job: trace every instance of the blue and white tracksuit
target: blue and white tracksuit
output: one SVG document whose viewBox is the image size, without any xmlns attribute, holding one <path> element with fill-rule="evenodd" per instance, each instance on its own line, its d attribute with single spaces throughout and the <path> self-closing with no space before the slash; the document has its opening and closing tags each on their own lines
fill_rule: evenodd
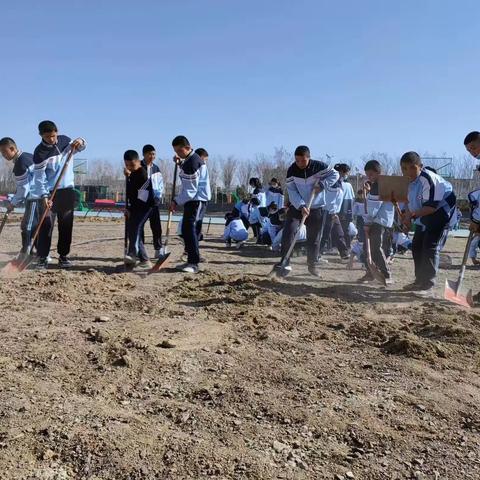
<svg viewBox="0 0 480 480">
<path fill-rule="evenodd" d="M 154 163 L 147 165 L 143 159 L 142 162 L 142 167 L 146 170 L 148 179 L 150 180 L 154 201 L 154 205 L 151 210 L 149 218 L 150 227 L 152 232 L 154 249 L 159 251 L 162 247 L 162 231 L 159 206 L 164 195 L 164 182 L 163 177 L 158 166 Z M 144 234 L 142 231 L 142 238 L 144 242 Z"/>
<path fill-rule="evenodd" d="M 422 170 L 419 176 L 409 184 L 408 195 L 408 208 L 410 212 L 415 212 L 424 207 L 431 207 L 435 209 L 433 213 L 415 219 L 415 232 L 412 242 L 412 250 L 415 266 L 415 283 L 421 288 L 430 288 L 434 286 L 439 264 L 439 252 L 443 242 L 444 236 L 448 234 L 448 226 L 455 207 L 456 198 L 451 184 L 439 175 L 427 170 Z"/>
<path fill-rule="evenodd" d="M 248 238 L 248 232 L 244 224 L 240 218 L 236 218 L 226 223 L 224 231 L 224 235 L 223 237 L 226 242 L 230 243 L 231 241 L 238 242 L 246 241 Z"/>
<path fill-rule="evenodd" d="M 197 154 L 193 150 L 181 163 L 179 176 L 181 181 L 181 189 L 179 194 L 174 198 L 177 205 L 183 206 L 182 234 L 185 244 L 185 248 L 188 258 L 188 264 L 196 265 L 200 262 L 199 243 L 199 235 L 197 229 L 197 224 L 199 220 L 206 203 L 211 199 L 211 193 L 209 177 L 207 166 L 204 160 Z"/>
<path fill-rule="evenodd" d="M 277 205 L 278 209 L 280 209 L 284 207 L 284 195 L 282 189 L 278 187 L 274 187 L 270 186 L 265 193 L 266 195 L 266 206 L 268 207 L 271 203 L 275 203 Z"/>
<path fill-rule="evenodd" d="M 64 175 L 59 184 L 53 203 L 51 213 L 47 215 L 40 231 L 38 246 L 38 255 L 42 258 L 48 257 L 50 250 L 55 216 L 58 217 L 58 238 L 57 251 L 60 256 L 67 256 L 70 251 L 72 236 L 75 200 L 73 158 L 68 165 Z M 64 135 L 58 135 L 56 144 L 50 145 L 42 141 L 36 148 L 33 155 L 34 169 L 34 184 L 32 190 L 32 198 L 37 199 L 49 197 L 59 177 L 71 150 L 72 139 Z M 82 143 L 76 152 L 85 150 L 86 141 L 82 139 Z M 40 209 L 44 207 L 39 204 Z"/>
<path fill-rule="evenodd" d="M 11 200 L 11 204 L 15 207 L 25 205 L 25 212 L 21 224 L 22 246 L 22 253 L 27 252 L 32 236 L 32 232 L 34 232 L 38 224 L 39 216 L 39 209 L 36 201 L 32 200 L 31 190 L 33 186 L 34 176 L 33 154 L 19 151 L 14 161 L 13 172 L 16 184 L 16 191 Z"/>
<path fill-rule="evenodd" d="M 319 186 L 321 190 L 318 194 L 314 194 L 310 209 L 310 213 L 305 222 L 307 234 L 307 261 L 310 266 L 315 265 L 319 256 L 320 244 L 319 238 L 322 222 L 323 209 L 326 205 L 325 190 L 333 187 L 339 178 L 339 173 L 327 164 L 321 161 L 311 159 L 306 168 L 302 170 L 295 162 L 290 166 L 287 172 L 286 184 L 290 205 L 288 209 L 282 236 L 282 258 L 286 254 L 294 238 L 302 217 L 301 208 L 307 206 L 315 186 Z"/>
<path fill-rule="evenodd" d="M 377 182 L 373 182 L 371 186 L 370 192 L 368 192 L 366 200 L 366 211 L 363 216 L 365 226 L 369 226 L 369 230 L 370 250 L 372 261 L 386 278 L 390 278 L 390 271 L 386 261 L 387 252 L 385 251 L 384 238 L 389 232 L 385 230 L 392 228 L 394 220 L 395 210 L 392 202 L 384 201 L 380 200 L 379 195 L 379 187 Z M 366 249 L 366 242 L 364 242 L 364 248 Z"/>
</svg>

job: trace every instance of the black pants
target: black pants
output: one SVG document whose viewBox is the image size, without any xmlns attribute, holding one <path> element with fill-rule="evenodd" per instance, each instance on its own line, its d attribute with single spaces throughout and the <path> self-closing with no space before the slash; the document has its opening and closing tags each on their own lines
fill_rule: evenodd
<svg viewBox="0 0 480 480">
<path fill-rule="evenodd" d="M 347 257 L 349 254 L 349 248 L 347 244 L 348 230 L 346 236 L 341 220 L 336 215 L 332 215 L 331 225 L 331 229 L 330 234 L 331 234 L 332 242 L 338 250 L 341 257 Z M 350 244 L 349 240 L 348 244 Z"/>
<path fill-rule="evenodd" d="M 204 202 L 196 201 L 190 201 L 185 204 L 184 208 L 182 224 L 182 237 L 183 237 L 188 258 L 187 262 L 194 265 L 198 265 L 200 261 L 199 244 L 199 239 L 197 231 L 197 224 Z"/>
<path fill-rule="evenodd" d="M 160 214 L 160 209 L 155 206 L 151 208 L 151 212 L 149 216 L 149 220 L 150 226 L 152 232 L 154 249 L 159 251 L 162 247 L 162 230 Z M 144 229 L 142 231 L 142 243 L 145 243 Z"/>
<path fill-rule="evenodd" d="M 386 257 L 387 258 L 391 257 L 395 252 L 394 253 L 393 240 L 393 228 L 386 228 L 385 226 L 383 238 L 382 245 L 383 250 Z"/>
<path fill-rule="evenodd" d="M 324 224 L 323 232 L 320 241 L 320 248 L 321 252 L 323 252 L 327 250 L 331 247 L 331 241 L 332 219 L 332 215 L 327 212 L 324 212 L 325 217 Z"/>
<path fill-rule="evenodd" d="M 349 227 L 350 223 L 352 220 L 352 216 L 348 214 L 339 214 L 340 225 L 341 225 L 343 231 L 344 237 L 344 242 L 347 249 L 349 251 L 351 247 L 351 240 L 349 232 Z"/>
<path fill-rule="evenodd" d="M 369 235 L 370 243 L 370 248 L 372 261 L 377 267 L 384 276 L 386 278 L 390 278 L 390 271 L 387 265 L 386 260 L 385 253 L 383 250 L 383 237 L 386 228 L 374 222 L 370 227 Z M 366 257 L 366 241 L 364 244 L 365 259 Z"/>
<path fill-rule="evenodd" d="M 197 215 L 198 221 L 197 219 L 196 226 L 196 230 L 199 241 L 203 240 L 203 235 L 202 230 L 203 226 L 203 222 L 205 215 L 207 207 L 207 206 L 206 202 L 201 202 L 199 208 L 199 212 Z"/>
<path fill-rule="evenodd" d="M 138 259 L 143 262 L 149 260 L 149 258 L 145 246 L 143 237 L 144 227 L 145 224 L 150 217 L 152 208 L 136 208 L 132 207 L 129 209 L 128 226 L 128 237 L 129 241 L 128 250 L 128 254 L 133 257 Z"/>
<path fill-rule="evenodd" d="M 323 210 L 319 208 L 310 210 L 310 214 L 307 218 L 305 224 L 306 225 L 307 245 L 307 261 L 308 265 L 315 265 L 316 262 L 319 255 L 320 245 L 320 238 L 319 238 L 322 225 L 322 218 Z M 282 259 L 286 254 L 294 238 L 296 232 L 299 227 L 302 216 L 301 211 L 294 208 L 295 207 L 290 207 L 288 210 L 286 219 L 282 235 L 281 251 Z"/>
<path fill-rule="evenodd" d="M 423 288 L 429 288 L 435 286 L 435 278 L 438 272 L 440 247 L 444 236 L 447 232 L 447 227 L 449 218 L 445 211 L 439 210 L 433 214 L 428 216 L 431 224 L 423 230 L 417 225 L 412 242 L 412 251 L 414 262 L 416 283 Z"/>
<path fill-rule="evenodd" d="M 259 239 L 260 235 L 261 227 L 260 223 L 252 223 L 254 224 L 250 224 L 250 228 L 251 227 L 255 238 Z"/>
<path fill-rule="evenodd" d="M 21 253 L 27 253 L 33 235 L 38 225 L 39 220 L 44 210 L 43 200 L 27 200 L 25 203 L 25 211 L 21 223 L 22 248 Z"/>
<path fill-rule="evenodd" d="M 72 237 L 75 200 L 75 193 L 73 188 L 66 188 L 57 190 L 53 203 L 52 209 L 45 219 L 40 232 L 38 244 L 38 257 L 45 258 L 49 256 L 51 245 L 52 235 L 56 216 L 58 219 L 58 236 L 57 251 L 60 256 L 67 256 L 70 252 Z"/>
</svg>

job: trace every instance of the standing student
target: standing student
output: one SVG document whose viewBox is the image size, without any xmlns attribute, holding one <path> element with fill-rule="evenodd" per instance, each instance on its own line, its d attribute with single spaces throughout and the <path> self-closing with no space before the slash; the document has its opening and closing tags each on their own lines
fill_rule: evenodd
<svg viewBox="0 0 480 480">
<path fill-rule="evenodd" d="M 143 235 L 144 226 L 146 222 L 151 216 L 151 212 L 155 202 L 150 180 L 148 177 L 147 170 L 143 168 L 138 153 L 133 150 L 127 150 L 124 154 L 125 172 L 127 176 L 127 208 L 126 208 L 128 239 L 128 251 L 124 259 L 125 264 L 131 266 L 138 266 L 143 269 L 148 269 L 152 267 L 144 244 Z"/>
<path fill-rule="evenodd" d="M 350 166 L 344 163 L 336 164 L 334 168 L 340 173 L 340 183 L 342 188 L 343 194 L 342 202 L 340 210 L 338 214 L 338 219 L 344 234 L 345 244 L 348 250 L 350 250 L 351 241 L 348 232 L 350 223 L 353 219 L 353 207 L 355 199 L 355 196 L 353 188 L 348 179 L 350 171 Z M 347 258 L 349 254 L 347 251 Z"/>
<path fill-rule="evenodd" d="M 179 194 L 173 199 L 170 207 L 171 211 L 175 211 L 178 206 L 183 206 L 182 230 L 182 234 L 185 244 L 185 249 L 187 253 L 187 263 L 178 267 L 185 273 L 197 273 L 199 269 L 200 256 L 199 247 L 199 240 L 196 226 L 198 221 L 201 210 L 211 198 L 211 194 L 209 178 L 207 166 L 200 156 L 194 152 L 188 140 L 185 136 L 178 136 L 173 139 L 172 144 L 175 154 L 174 161 L 179 165 L 180 171 L 181 189 Z"/>
<path fill-rule="evenodd" d="M 33 155 L 29 153 L 21 151 L 17 146 L 16 142 L 10 137 L 5 137 L 0 140 L 0 154 L 8 161 L 13 162 L 13 172 L 16 184 L 16 191 L 7 206 L 7 211 L 10 212 L 17 206 L 25 205 L 25 210 L 21 225 L 22 247 L 21 253 L 26 253 L 32 237 L 32 232 L 36 229 L 39 218 L 39 202 L 31 199 L 31 191 L 33 184 L 34 172 L 33 161 Z"/>
<path fill-rule="evenodd" d="M 33 155 L 34 169 L 34 182 L 31 196 L 35 199 L 42 199 L 44 208 L 47 204 L 51 193 L 70 152 L 79 152 L 85 150 L 86 142 L 82 137 L 72 140 L 67 136 L 58 134 L 58 129 L 54 122 L 47 120 L 40 122 L 38 128 L 42 141 L 36 148 Z M 51 211 L 45 219 L 40 232 L 37 251 L 39 259 L 37 263 L 37 268 L 47 268 L 52 236 L 55 220 L 55 216 L 58 217 L 58 236 L 57 251 L 59 255 L 59 268 L 70 268 L 72 264 L 68 257 L 71 247 L 75 202 L 74 181 L 73 160 L 70 162 L 56 193 Z"/>
<path fill-rule="evenodd" d="M 392 202 L 381 201 L 379 197 L 379 192 L 378 179 L 382 172 L 381 164 L 376 160 L 370 160 L 365 165 L 364 169 L 368 180 L 365 186 L 367 192 L 367 196 L 366 200 L 367 210 L 364 214 L 364 233 L 369 236 L 370 250 L 372 261 L 384 276 L 387 284 L 392 284 L 391 272 L 388 265 L 384 248 L 384 237 L 386 233 L 386 229 L 390 229 L 393 225 L 395 208 Z M 358 282 L 368 282 L 374 280 L 373 274 L 369 271 L 367 265 L 367 273 Z M 365 257 L 366 259 L 366 242 L 364 242 Z"/>
<path fill-rule="evenodd" d="M 455 206 L 456 198 L 451 184 L 437 174 L 423 168 L 422 161 L 418 153 L 412 151 L 404 154 L 401 158 L 400 162 L 403 175 L 408 177 L 410 181 L 408 191 L 408 204 L 403 217 L 403 224 L 409 228 L 413 220 L 415 224 L 415 232 L 412 242 L 412 251 L 415 268 L 415 281 L 407 286 L 403 288 L 425 298 L 431 295 L 434 286 L 439 264 L 439 250 L 442 243 L 442 237 L 448 233 L 448 227 L 452 212 Z"/>
<path fill-rule="evenodd" d="M 475 241 L 476 242 L 480 235 L 480 188 L 479 188 L 469 193 L 468 197 L 471 209 L 470 221 L 470 230 L 476 234 Z M 467 150 L 475 159 L 480 160 L 480 132 L 476 131 L 472 131 L 464 138 L 464 144 Z M 480 302 L 480 291 L 475 297 L 476 302 Z M 480 163 L 476 168 L 480 171 Z"/>
<path fill-rule="evenodd" d="M 321 230 L 323 209 L 325 205 L 325 195 L 323 190 L 333 186 L 339 178 L 338 172 L 323 162 L 311 159 L 310 149 L 306 146 L 298 146 L 295 151 L 295 161 L 288 169 L 286 183 L 290 203 L 282 235 L 282 257 L 285 256 L 294 238 L 302 217 L 306 217 L 307 249 L 307 261 L 309 273 L 315 276 L 320 276 L 317 260 L 319 255 L 319 235 Z M 312 193 L 314 194 L 312 205 L 309 209 L 307 206 Z M 287 265 L 283 275 L 287 275 L 291 270 L 291 266 Z"/>
<path fill-rule="evenodd" d="M 200 205 L 201 210 L 198 216 L 198 219 L 196 225 L 196 229 L 199 241 L 203 241 L 203 235 L 202 230 L 203 226 L 203 222 L 207 209 L 208 203 L 206 202 Z M 195 150 L 195 153 L 203 160 L 206 165 L 209 158 L 209 154 L 205 148 L 200 147 Z"/>
<path fill-rule="evenodd" d="M 252 229 L 254 236 L 256 239 L 257 243 L 260 243 L 260 236 L 261 230 L 265 221 L 265 219 L 261 212 L 260 202 L 259 197 L 255 196 L 250 199 L 250 208 L 248 221 L 249 225 Z"/>
<path fill-rule="evenodd" d="M 163 197 L 164 191 L 164 184 L 163 177 L 158 166 L 154 163 L 156 156 L 156 152 L 153 145 L 147 144 L 142 148 L 143 159 L 141 163 L 142 167 L 146 170 L 148 178 L 158 191 L 160 198 Z M 151 210 L 149 221 L 153 237 L 154 253 L 155 258 L 159 258 L 162 253 L 162 230 L 160 214 L 160 208 L 154 205 Z M 142 240 L 144 241 L 144 234 L 143 234 Z"/>
<path fill-rule="evenodd" d="M 252 198 L 258 198 L 259 202 L 259 207 L 266 207 L 267 205 L 267 201 L 265 192 L 264 192 L 262 184 L 259 178 L 255 177 L 251 177 L 249 181 L 249 184 L 252 189 Z"/>
<path fill-rule="evenodd" d="M 276 178 L 272 178 L 269 183 L 269 187 L 265 193 L 266 195 L 266 205 L 268 206 L 274 203 L 278 206 L 279 210 L 284 207 L 284 196 L 283 191 L 279 182 Z"/>
</svg>

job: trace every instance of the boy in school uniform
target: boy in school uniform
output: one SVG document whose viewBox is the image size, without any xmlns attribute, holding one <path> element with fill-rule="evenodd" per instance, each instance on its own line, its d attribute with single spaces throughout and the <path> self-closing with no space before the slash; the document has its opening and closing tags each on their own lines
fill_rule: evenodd
<svg viewBox="0 0 480 480">
<path fill-rule="evenodd" d="M 325 207 L 325 198 L 324 189 L 332 187 L 338 180 L 339 176 L 338 172 L 325 163 L 321 161 L 311 159 L 310 149 L 306 146 L 298 146 L 295 151 L 295 162 L 288 168 L 286 183 L 290 205 L 288 209 L 285 224 L 283 229 L 281 247 L 282 258 L 285 256 L 294 238 L 302 217 L 306 217 L 307 253 L 308 270 L 311 275 L 320 276 L 320 271 L 318 263 L 320 244 L 319 236 L 322 223 L 323 207 Z M 284 277 L 292 271 L 289 264 L 284 269 L 281 263 L 276 266 Z M 313 201 L 309 209 L 307 205 L 313 192 Z"/>
<path fill-rule="evenodd" d="M 203 241 L 204 237 L 202 231 L 203 226 L 203 222 L 207 209 L 208 203 L 206 202 L 200 205 L 200 210 L 196 224 L 196 229 L 199 241 Z M 195 149 L 195 153 L 203 160 L 206 165 L 209 158 L 209 154 L 205 148 L 200 147 Z"/>
<path fill-rule="evenodd" d="M 83 151 L 86 147 L 86 142 L 83 138 L 71 139 L 67 136 L 58 134 L 58 129 L 54 122 L 47 120 L 40 122 L 38 128 L 42 141 L 36 148 L 33 155 L 34 171 L 34 182 L 32 190 L 32 199 L 41 200 L 42 208 L 46 207 L 51 193 L 68 156 L 71 151 L 75 153 Z M 56 216 L 58 220 L 58 238 L 57 251 L 59 255 L 59 268 L 70 268 L 72 264 L 68 257 L 72 239 L 75 201 L 73 159 L 69 165 L 56 193 L 50 213 L 45 219 L 40 232 L 37 251 L 38 257 L 37 268 L 43 269 L 47 268 L 51 245 L 52 233 Z"/>
<path fill-rule="evenodd" d="M 143 158 L 141 162 L 142 167 L 146 170 L 148 179 L 158 192 L 159 198 L 163 197 L 164 191 L 164 184 L 163 177 L 158 166 L 154 163 L 156 156 L 156 151 L 154 145 L 146 144 L 142 150 Z M 154 257 L 159 258 L 163 252 L 162 251 L 162 229 L 160 215 L 160 209 L 154 205 L 151 210 L 149 219 L 150 227 L 152 232 L 154 249 Z M 144 243 L 144 234 L 142 231 L 142 240 Z"/>
<path fill-rule="evenodd" d="M 379 192 L 378 179 L 382 172 L 381 164 L 375 160 L 371 160 L 366 163 L 364 168 L 368 181 L 366 184 L 367 196 L 366 202 L 367 206 L 367 210 L 364 214 L 364 234 L 369 236 L 370 250 L 372 261 L 384 276 L 387 284 L 392 284 L 393 282 L 384 249 L 384 237 L 386 230 L 392 228 L 394 219 L 394 207 L 392 203 L 379 200 Z M 367 266 L 367 273 L 358 281 L 362 283 L 371 281 L 375 279 Z M 365 256 L 366 259 L 366 242 L 364 242 Z"/>
<path fill-rule="evenodd" d="M 26 253 L 33 234 L 38 224 L 39 217 L 38 213 L 39 209 L 38 202 L 31 199 L 31 192 L 34 176 L 33 155 L 29 153 L 21 151 L 17 146 L 15 141 L 9 137 L 5 137 L 0 140 L 0 154 L 8 161 L 13 162 L 13 172 L 16 184 L 16 191 L 7 206 L 7 211 L 10 212 L 16 207 L 24 204 L 25 208 L 25 212 L 21 224 L 22 247 L 21 252 L 22 254 Z"/>
<path fill-rule="evenodd" d="M 180 270 L 186 273 L 198 273 L 199 269 L 200 256 L 199 247 L 199 239 L 197 229 L 197 223 L 202 209 L 211 198 L 211 194 L 209 178 L 207 166 L 204 161 L 192 148 L 188 139 L 184 136 L 178 136 L 173 139 L 172 144 L 175 154 L 174 161 L 179 165 L 180 171 L 181 189 L 179 194 L 173 199 L 170 207 L 171 211 L 175 211 L 178 206 L 183 206 L 182 233 L 185 244 L 185 249 L 187 253 L 187 263 L 178 267 Z"/>
<path fill-rule="evenodd" d="M 125 172 L 127 176 L 127 205 L 126 214 L 127 218 L 128 244 L 128 250 L 124 260 L 125 265 L 133 267 L 137 266 L 141 269 L 150 269 L 152 266 L 143 241 L 143 232 L 146 221 L 150 218 L 152 209 L 155 204 L 155 199 L 150 180 L 146 169 L 142 167 L 141 161 L 137 152 L 133 150 L 127 150 L 124 154 Z"/>
<path fill-rule="evenodd" d="M 468 197 L 470 204 L 471 210 L 470 221 L 471 219 L 469 229 L 477 235 L 474 239 L 475 243 L 480 235 L 480 188 L 479 188 L 469 193 Z M 467 150 L 475 159 L 480 160 L 480 132 L 474 131 L 466 135 L 464 141 L 464 145 Z M 476 302 L 480 302 L 480 291 L 475 297 Z M 480 164 L 475 167 L 480 171 Z"/>
<path fill-rule="evenodd" d="M 260 243 L 261 237 L 261 230 L 265 221 L 265 219 L 261 213 L 260 201 L 258 197 L 255 196 L 250 199 L 250 210 L 248 220 L 249 225 L 252 229 L 254 236 L 256 239 L 257 243 Z"/>
<path fill-rule="evenodd" d="M 456 201 L 452 185 L 439 175 L 423 168 L 422 161 L 418 153 L 412 151 L 404 154 L 401 158 L 400 162 L 403 175 L 408 177 L 410 181 L 408 191 L 408 204 L 402 219 L 403 224 L 410 229 L 411 222 L 415 222 L 415 232 L 412 242 L 412 251 L 415 268 L 415 282 L 404 287 L 404 290 L 414 292 L 417 296 L 428 297 L 432 295 L 439 264 L 439 251 L 442 244 L 442 237 L 448 233 L 448 226 Z"/>
<path fill-rule="evenodd" d="M 283 191 L 279 182 L 276 178 L 272 178 L 269 183 L 269 187 L 265 193 L 266 195 L 266 206 L 270 205 L 271 203 L 275 203 L 278 207 L 280 209 L 284 207 L 284 196 Z"/>
<path fill-rule="evenodd" d="M 350 236 L 348 233 L 350 223 L 353 219 L 353 207 L 355 199 L 355 194 L 352 186 L 348 180 L 350 169 L 349 165 L 343 163 L 339 164 L 336 164 L 334 168 L 340 173 L 340 181 L 343 193 L 342 204 L 339 212 L 338 213 L 338 218 L 342 229 L 344 233 L 345 244 L 348 250 L 350 250 L 351 242 Z M 348 251 L 347 256 L 348 258 Z"/>
</svg>

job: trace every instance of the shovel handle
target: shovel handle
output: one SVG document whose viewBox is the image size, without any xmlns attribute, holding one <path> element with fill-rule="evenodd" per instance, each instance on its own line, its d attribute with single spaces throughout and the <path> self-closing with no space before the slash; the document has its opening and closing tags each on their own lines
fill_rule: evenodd
<svg viewBox="0 0 480 480">
<path fill-rule="evenodd" d="M 167 221 L 166 238 L 165 237 L 164 247 L 168 246 L 168 241 L 170 233 L 172 214 L 171 208 L 169 208 Z M 175 196 L 178 168 L 178 164 L 179 163 L 175 162 L 174 172 L 173 174 L 172 191 L 171 200 L 172 202 Z"/>
</svg>

